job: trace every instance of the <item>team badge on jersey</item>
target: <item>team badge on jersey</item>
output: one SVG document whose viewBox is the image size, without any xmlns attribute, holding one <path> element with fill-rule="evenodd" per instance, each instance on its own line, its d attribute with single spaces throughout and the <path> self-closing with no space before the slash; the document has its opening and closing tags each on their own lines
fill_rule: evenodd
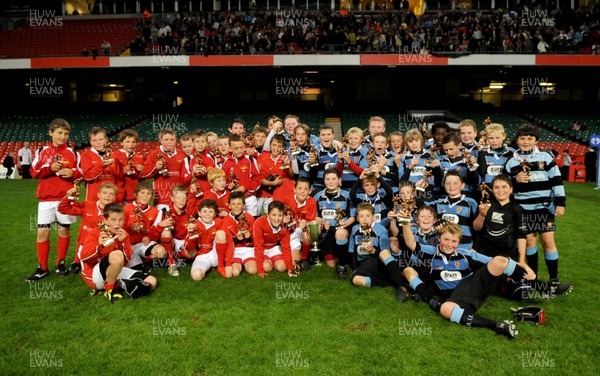
<svg viewBox="0 0 600 376">
<path fill-rule="evenodd" d="M 545 162 L 543 161 L 538 161 L 537 163 L 539 171 L 540 170 L 544 170 L 545 168 Z"/>
</svg>

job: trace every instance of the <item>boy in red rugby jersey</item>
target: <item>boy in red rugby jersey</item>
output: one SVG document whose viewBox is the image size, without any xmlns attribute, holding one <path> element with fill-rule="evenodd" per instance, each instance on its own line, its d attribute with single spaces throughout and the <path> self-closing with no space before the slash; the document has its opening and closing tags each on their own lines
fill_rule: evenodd
<svg viewBox="0 0 600 376">
<path fill-rule="evenodd" d="M 142 179 L 142 174 L 144 167 L 144 159 L 142 155 L 134 151 L 139 141 L 139 134 L 133 129 L 124 129 L 119 135 L 122 148 L 114 152 L 113 156 L 121 170 L 119 175 L 121 179 L 117 179 L 116 184 L 118 188 L 117 203 L 131 203 L 135 199 L 134 194 L 135 187 Z"/>
<path fill-rule="evenodd" d="M 217 204 L 217 217 L 222 218 L 226 217 L 229 213 L 228 198 L 230 194 L 230 190 L 228 189 L 227 180 L 225 173 L 221 168 L 212 168 L 208 174 L 208 181 L 210 185 L 210 189 L 204 193 L 201 197 L 202 200 L 207 199 L 213 199 Z"/>
<path fill-rule="evenodd" d="M 158 285 L 155 277 L 147 275 L 124 266 L 132 258 L 132 248 L 128 234 L 123 228 L 124 220 L 123 208 L 116 204 L 110 204 L 105 207 L 103 212 L 104 220 L 88 232 L 81 253 L 83 265 L 82 274 L 83 281 L 95 291 L 104 290 L 104 295 L 111 303 L 123 297 L 120 287 L 124 289 L 134 299 L 148 294 Z"/>
<path fill-rule="evenodd" d="M 191 276 L 194 281 L 201 281 L 211 269 L 224 264 L 218 260 L 223 260 L 227 251 L 228 246 L 226 233 L 221 228 L 222 222 L 220 218 L 216 217 L 217 209 L 217 204 L 214 200 L 206 199 L 201 202 L 198 208 L 198 220 L 187 225 L 188 233 L 179 256 L 193 261 L 191 271 Z M 219 270 L 222 274 L 224 270 Z"/>
<path fill-rule="evenodd" d="M 252 238 L 255 219 L 248 213 L 244 212 L 245 198 L 242 192 L 233 192 L 228 198 L 230 210 L 229 215 L 223 218 L 222 229 L 227 233 L 229 245 L 225 260 L 225 275 L 228 279 L 230 276 L 236 277 L 240 275 L 243 267 L 249 274 L 257 274 L 257 266 L 254 253 L 254 243 Z M 228 270 L 231 269 L 231 275 Z M 233 252 L 229 251 L 233 248 Z"/>
<path fill-rule="evenodd" d="M 125 229 L 129 234 L 133 252 L 132 256 L 127 266 L 133 269 L 142 270 L 146 268 L 145 263 L 152 260 L 165 258 L 167 256 L 165 248 L 161 245 L 157 243 L 165 227 L 173 226 L 175 221 L 171 218 L 162 220 L 158 209 L 149 205 L 154 193 L 152 186 L 150 182 L 142 182 L 135 188 L 135 199 L 133 203 L 129 204 L 124 207 L 125 217 Z"/>
<path fill-rule="evenodd" d="M 188 200 L 186 187 L 180 185 L 173 188 L 171 196 L 171 203 L 168 208 L 163 208 L 160 215 L 159 223 L 168 218 L 173 219 L 173 224 L 164 228 L 160 236 L 160 243 L 165 249 L 167 254 L 168 268 L 168 273 L 172 276 L 179 276 L 179 266 L 177 254 L 181 251 L 187 232 L 186 226 L 190 217 L 196 215 L 196 200 Z"/>
<path fill-rule="evenodd" d="M 264 278 L 270 271 L 274 269 L 280 272 L 288 271 L 288 275 L 292 276 L 293 265 L 292 261 L 290 243 L 290 235 L 287 229 L 282 226 L 285 205 L 279 201 L 274 201 L 269 204 L 267 215 L 256 219 L 253 231 L 253 236 L 255 244 L 255 255 L 259 278 Z"/>
<path fill-rule="evenodd" d="M 245 199 L 246 211 L 255 217 L 259 216 L 257 197 L 257 190 L 260 186 L 261 182 L 261 178 L 256 160 L 246 155 L 245 150 L 245 144 L 243 139 L 237 135 L 232 135 L 229 139 L 229 145 L 231 152 L 227 157 L 223 163 L 222 168 L 226 175 L 228 184 L 228 188 L 232 191 L 240 191 L 244 193 Z M 233 181 L 232 177 L 238 178 L 236 182 Z"/>
<path fill-rule="evenodd" d="M 171 190 L 177 185 L 181 184 L 181 172 L 185 157 L 186 157 L 184 152 L 176 148 L 177 139 L 174 131 L 168 129 L 160 131 L 158 136 L 160 143 L 159 148 L 151 152 L 146 161 L 144 166 L 143 177 L 147 179 L 154 179 L 153 183 L 155 194 L 154 202 L 157 208 L 160 209 L 168 207 L 170 200 Z"/>
<path fill-rule="evenodd" d="M 294 214 L 296 220 L 305 221 L 305 223 L 316 220 L 317 204 L 315 199 L 311 196 L 310 181 L 305 178 L 299 178 L 296 183 L 294 195 L 288 195 L 283 202 L 287 206 L 291 209 Z M 306 261 L 304 267 L 307 268 L 311 242 L 310 236 L 307 231 L 303 231 L 300 236 L 292 236 L 292 259 L 295 264 L 300 260 Z M 305 228 L 303 224 L 301 228 Z"/>
<path fill-rule="evenodd" d="M 56 263 L 56 272 L 60 275 L 66 275 L 65 258 L 70 244 L 70 225 L 76 221 L 76 217 L 63 215 L 57 211 L 59 202 L 73 185 L 73 180 L 82 177 L 79 168 L 79 156 L 76 151 L 69 147 L 67 143 L 71 128 L 70 124 L 64 119 L 58 118 L 51 121 L 49 128 L 49 133 L 52 143 L 37 150 L 30 169 L 32 177 L 39 180 L 35 196 L 39 199 L 37 218 L 37 238 L 36 242 L 38 261 L 38 265 L 36 271 L 25 279 L 28 282 L 34 282 L 48 276 L 48 258 L 50 247 L 49 237 L 51 226 L 54 222 L 58 222 L 58 257 Z"/>
<path fill-rule="evenodd" d="M 75 257 L 74 261 L 71 265 L 69 272 L 74 274 L 78 274 L 81 268 L 79 251 L 80 253 L 88 231 L 96 227 L 99 220 L 103 220 L 103 211 L 106 205 L 114 203 L 117 197 L 118 187 L 112 183 L 108 182 L 104 182 L 99 187 L 98 192 L 97 201 L 93 202 L 87 201 L 77 202 L 76 200 L 79 196 L 79 187 L 73 187 L 67 191 L 66 196 L 59 202 L 58 210 L 61 214 L 73 216 L 81 216 L 82 218 L 79 229 Z"/>
<path fill-rule="evenodd" d="M 95 202 L 98 196 L 98 188 L 102 183 L 107 181 L 116 184 L 116 181 L 120 179 L 121 172 L 120 167 L 116 162 L 109 147 L 108 138 L 106 132 L 103 128 L 95 127 L 89 131 L 89 141 L 92 147 L 81 153 L 81 170 L 86 183 L 86 201 Z"/>
</svg>

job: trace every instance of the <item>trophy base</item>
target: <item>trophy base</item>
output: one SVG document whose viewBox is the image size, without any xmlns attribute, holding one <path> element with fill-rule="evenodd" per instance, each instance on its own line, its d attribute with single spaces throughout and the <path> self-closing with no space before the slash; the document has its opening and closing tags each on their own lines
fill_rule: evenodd
<svg viewBox="0 0 600 376">
<path fill-rule="evenodd" d="M 286 170 L 290 168 L 290 166 L 289 165 L 285 166 L 282 165 L 280 168 L 282 170 Z"/>
<path fill-rule="evenodd" d="M 78 199 L 78 196 L 68 196 L 68 198 L 67 196 L 68 200 L 75 201 Z"/>
<path fill-rule="evenodd" d="M 421 187 L 416 187 L 416 190 L 422 192 L 426 191 L 425 190 L 425 188 Z"/>
<path fill-rule="evenodd" d="M 135 171 L 131 171 L 131 170 L 127 172 L 126 175 L 131 176 L 135 175 L 136 173 Z"/>
<path fill-rule="evenodd" d="M 199 234 L 197 234 L 189 236 L 190 241 L 191 240 L 199 238 Z"/>
<path fill-rule="evenodd" d="M 195 197 L 198 198 L 203 196 L 203 192 L 195 194 Z"/>
<path fill-rule="evenodd" d="M 403 223 L 409 223 L 411 222 L 411 218 L 399 217 L 397 219 L 398 222 Z"/>
<path fill-rule="evenodd" d="M 173 227 L 168 227 L 164 228 L 164 231 L 171 231 L 175 228 Z"/>
<path fill-rule="evenodd" d="M 112 245 L 115 241 L 116 237 L 112 237 L 114 238 L 111 238 L 107 240 L 103 243 L 102 244 L 103 247 L 106 247 Z"/>
<path fill-rule="evenodd" d="M 473 164 L 473 165 L 469 167 L 469 170 L 472 171 L 470 172 L 475 171 L 479 168 L 479 164 L 477 163 Z"/>
<path fill-rule="evenodd" d="M 317 163 L 315 164 L 311 164 L 310 167 L 317 167 L 320 165 Z"/>
<path fill-rule="evenodd" d="M 159 171 L 159 175 L 164 176 L 168 175 L 168 170 L 166 169 L 161 170 Z"/>
</svg>

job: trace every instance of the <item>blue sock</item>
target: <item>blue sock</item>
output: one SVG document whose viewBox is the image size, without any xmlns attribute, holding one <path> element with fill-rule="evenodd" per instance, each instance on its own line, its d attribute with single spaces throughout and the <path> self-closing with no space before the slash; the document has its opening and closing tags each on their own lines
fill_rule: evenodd
<svg viewBox="0 0 600 376">
<path fill-rule="evenodd" d="M 390 256 L 386 258 L 383 262 L 386 266 L 387 265 L 392 262 L 396 260 L 395 259 L 394 257 L 390 255 Z"/>
<path fill-rule="evenodd" d="M 371 286 L 371 278 L 369 277 L 365 277 L 366 281 L 365 282 L 365 286 L 363 287 L 367 287 L 370 288 Z"/>
<path fill-rule="evenodd" d="M 460 324 L 460 320 L 464 313 L 464 309 L 458 306 L 455 306 L 452 310 L 450 318 L 450 321 L 454 323 Z"/>
</svg>

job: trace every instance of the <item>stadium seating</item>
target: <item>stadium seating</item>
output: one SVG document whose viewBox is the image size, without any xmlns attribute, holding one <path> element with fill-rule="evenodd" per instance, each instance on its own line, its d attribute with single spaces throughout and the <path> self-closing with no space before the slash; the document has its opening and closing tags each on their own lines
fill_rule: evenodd
<svg viewBox="0 0 600 376">
<path fill-rule="evenodd" d="M 0 31 L 0 58 L 7 58 L 70 56 L 79 56 L 81 51 L 86 47 L 91 52 L 91 48 L 95 45 L 101 57 L 103 55 L 100 45 L 107 40 L 111 45 L 111 51 L 113 55 L 127 48 L 137 34 L 135 30 L 136 18 L 114 19 L 92 19 L 76 18 L 72 19 L 64 18 L 61 26 L 49 27 L 33 26 L 28 24 L 24 27 L 16 30 L 10 30 Z"/>
</svg>

